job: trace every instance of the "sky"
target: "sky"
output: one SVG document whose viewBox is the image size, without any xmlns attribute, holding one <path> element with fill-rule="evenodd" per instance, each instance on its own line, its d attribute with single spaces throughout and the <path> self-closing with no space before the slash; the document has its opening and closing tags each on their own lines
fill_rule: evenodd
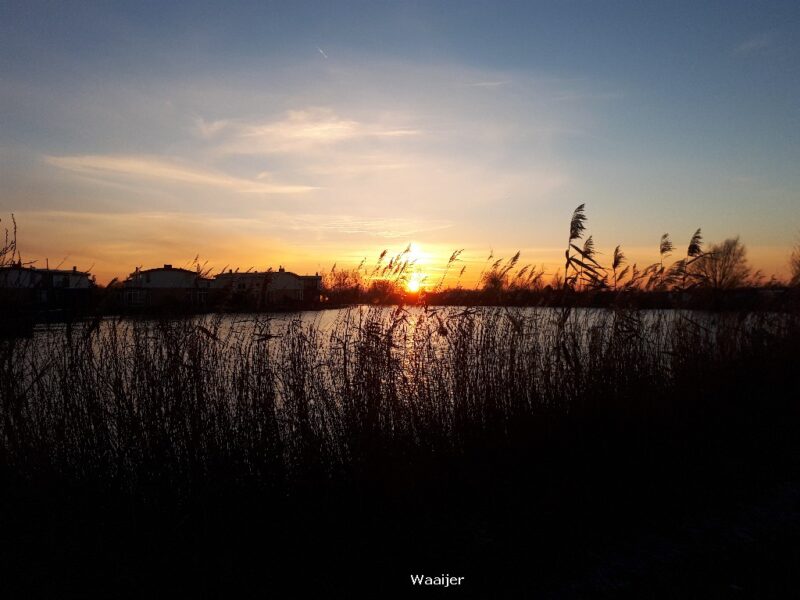
<svg viewBox="0 0 800 600">
<path fill-rule="evenodd" d="M 0 216 L 6 226 L 15 214 L 23 260 L 92 270 L 100 282 L 165 263 L 188 266 L 194 258 L 214 269 L 283 267 L 302 274 L 376 260 L 383 248 L 394 254 L 413 242 L 419 262 L 432 277 L 454 250 L 462 249 L 467 281 L 477 276 L 490 252 L 500 258 L 521 250 L 521 262 L 542 265 L 551 273 L 560 266 L 573 208 L 585 202 L 589 230 L 606 260 L 617 244 L 640 266 L 655 260 L 660 236 L 668 232 L 680 250 L 699 226 L 709 243 L 740 234 L 755 268 L 785 277 L 790 249 L 800 233 L 800 2 L 785 2 L 317 2 L 49 2 L 0 0 Z"/>
</svg>

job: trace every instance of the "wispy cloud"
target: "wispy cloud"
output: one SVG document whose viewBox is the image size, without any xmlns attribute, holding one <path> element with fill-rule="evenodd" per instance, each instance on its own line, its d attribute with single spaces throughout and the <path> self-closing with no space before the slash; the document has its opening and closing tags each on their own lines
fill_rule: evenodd
<svg viewBox="0 0 800 600">
<path fill-rule="evenodd" d="M 72 155 L 70 156 L 44 156 L 45 163 L 92 178 L 101 177 L 123 177 L 128 178 L 166 181 L 199 186 L 211 186 L 244 193 L 289 194 L 301 193 L 311 191 L 316 188 L 308 186 L 276 184 L 265 182 L 266 177 L 262 173 L 259 182 L 230 176 L 219 172 L 191 167 L 155 157 L 134 156 L 84 155 Z"/>
<path fill-rule="evenodd" d="M 211 138 L 225 129 L 229 125 L 229 121 L 224 119 L 211 121 L 207 121 L 202 118 L 197 118 L 195 122 L 196 132 L 203 138 Z"/>
<path fill-rule="evenodd" d="M 511 83 L 511 80 L 493 80 L 489 81 L 481 81 L 469 83 L 465 84 L 466 87 L 476 87 L 493 88 L 507 85 Z"/>
<path fill-rule="evenodd" d="M 247 217 L 201 213 L 191 214 L 157 211 L 146 211 L 115 213 L 49 210 L 19 213 L 25 217 L 38 222 L 56 222 L 68 218 L 95 228 L 105 229 L 113 224 L 134 223 L 151 232 L 179 223 L 186 228 L 197 226 L 219 227 L 223 229 L 236 228 L 244 235 L 284 234 L 288 231 L 297 232 L 326 232 L 352 234 L 386 238 L 405 238 L 419 233 L 442 230 L 452 227 L 453 223 L 449 221 L 395 217 L 359 217 L 351 215 L 334 215 L 314 213 L 295 214 L 284 211 L 262 211 Z"/>
<path fill-rule="evenodd" d="M 552 96 L 552 100 L 563 102 L 566 101 L 585 101 L 598 100 L 602 101 L 611 100 L 619 100 L 625 98 L 625 94 L 620 91 L 599 92 L 577 91 L 572 91 L 568 92 L 560 92 Z"/>
<path fill-rule="evenodd" d="M 322 164 L 316 164 L 310 165 L 303 170 L 310 174 L 328 176 L 340 176 L 344 177 L 364 175 L 369 173 L 397 171 L 412 168 L 420 164 L 404 157 L 397 157 L 394 161 L 390 155 L 385 158 L 379 157 L 374 158 L 367 156 L 351 156 L 351 160 L 327 161 Z"/>
<path fill-rule="evenodd" d="M 234 154 L 251 154 L 296 152 L 333 145 L 348 140 L 371 138 L 399 138 L 418 135 L 422 133 L 417 129 L 394 123 L 373 122 L 369 123 L 339 116 L 336 112 L 328 108 L 311 108 L 300 110 L 292 110 L 287 112 L 284 118 L 264 123 L 228 123 L 228 131 L 233 135 L 222 147 L 224 152 Z"/>
<path fill-rule="evenodd" d="M 436 231 L 449 228 L 453 225 L 450 221 L 440 220 L 427 220 L 403 218 L 369 218 L 350 216 L 341 216 L 333 217 L 318 215 L 286 215 L 284 222 L 290 228 L 296 230 L 328 231 L 343 234 L 361 234 L 369 236 L 385 238 L 407 238 L 425 232 Z"/>
<path fill-rule="evenodd" d="M 307 213 L 298 215 L 284 211 L 269 211 L 254 213 L 249 216 L 236 216 L 205 213 L 146 211 L 135 212 L 37 211 L 21 211 L 17 212 L 17 219 L 29 232 L 33 226 L 39 240 L 26 244 L 26 257 L 44 262 L 46 256 L 53 260 L 68 255 L 71 263 L 86 269 L 94 263 L 93 271 L 103 283 L 115 277 L 123 277 L 137 266 L 150 266 L 168 263 L 188 264 L 197 253 L 214 268 L 253 266 L 259 268 L 282 263 L 299 272 L 312 271 L 321 264 L 330 264 L 348 256 L 353 250 L 353 243 L 369 249 L 391 243 L 406 242 L 421 233 L 449 228 L 450 222 L 402 218 L 371 218 Z M 348 242 L 343 245 L 340 240 L 346 234 Z"/>
<path fill-rule="evenodd" d="M 774 45 L 774 35 L 770 33 L 765 33 L 763 34 L 755 35 L 742 42 L 733 49 L 733 54 L 737 56 L 747 56 L 762 53 Z"/>
</svg>

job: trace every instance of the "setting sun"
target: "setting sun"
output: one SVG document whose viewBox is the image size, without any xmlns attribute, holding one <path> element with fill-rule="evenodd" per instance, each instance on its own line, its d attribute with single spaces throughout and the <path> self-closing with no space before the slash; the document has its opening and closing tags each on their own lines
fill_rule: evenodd
<svg viewBox="0 0 800 600">
<path fill-rule="evenodd" d="M 406 283 L 406 287 L 408 292 L 415 293 L 419 292 L 423 285 L 425 278 L 424 274 L 419 272 L 415 272 L 411 274 Z"/>
<path fill-rule="evenodd" d="M 411 242 L 408 246 L 404 254 L 409 266 L 411 272 L 408 276 L 406 283 L 406 288 L 408 292 L 417 293 L 424 287 L 424 283 L 428 276 L 420 270 L 421 266 L 427 263 L 427 255 L 416 242 Z"/>
</svg>

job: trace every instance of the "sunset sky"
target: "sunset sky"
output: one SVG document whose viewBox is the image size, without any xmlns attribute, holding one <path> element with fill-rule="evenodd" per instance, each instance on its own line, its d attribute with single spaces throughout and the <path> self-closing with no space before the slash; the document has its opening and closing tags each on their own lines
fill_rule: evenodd
<svg viewBox="0 0 800 600">
<path fill-rule="evenodd" d="M 23 259 L 92 269 L 101 282 L 128 274 L 134 267 L 189 263 L 196 255 L 216 267 L 279 267 L 303 273 L 375 259 L 384 248 L 396 253 L 415 241 L 422 260 L 438 266 L 461 247 L 470 274 L 476 277 L 491 248 L 498 258 L 522 250 L 522 261 L 558 268 L 573 208 L 586 202 L 589 230 L 605 254 L 620 243 L 632 261 L 652 261 L 662 233 L 669 232 L 680 249 L 698 226 L 710 242 L 740 233 L 753 264 L 769 274 L 786 275 L 790 250 L 800 231 L 800 2 L 282 2 L 5 2 L 0 3 L 0 213 L 4 226 L 15 212 Z"/>
</svg>

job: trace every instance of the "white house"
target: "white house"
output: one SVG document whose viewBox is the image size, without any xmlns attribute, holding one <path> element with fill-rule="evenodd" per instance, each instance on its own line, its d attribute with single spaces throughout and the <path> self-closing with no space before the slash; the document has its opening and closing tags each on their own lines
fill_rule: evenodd
<svg viewBox="0 0 800 600">
<path fill-rule="evenodd" d="M 13 266 L 0 268 L 0 288 L 7 289 L 32 289 L 37 287 L 41 284 L 42 278 L 42 274 L 37 270 L 31 267 Z"/>
<path fill-rule="evenodd" d="M 86 290 L 92 287 L 91 275 L 87 272 L 78 271 L 74 266 L 71 270 L 49 269 L 43 269 L 32 267 L 24 267 L 19 264 L 0 268 L 0 288 L 25 289 L 31 289 L 35 288 L 44 289 L 58 288 L 63 289 L 81 289 Z"/>
<path fill-rule="evenodd" d="M 303 302 L 318 302 L 321 289 L 321 277 L 317 275 L 303 276 L 287 271 L 281 266 L 278 271 L 254 272 L 235 272 L 231 271 L 217 275 L 214 279 L 212 286 L 220 302 L 228 301 L 259 306 L 270 305 L 295 304 Z"/>
<path fill-rule="evenodd" d="M 11 306 L 23 306 L 40 309 L 79 309 L 88 305 L 92 288 L 94 284 L 88 272 L 78 271 L 76 266 L 69 270 L 26 267 L 19 263 L 0 268 L 0 301 Z"/>
<path fill-rule="evenodd" d="M 132 307 L 176 305 L 202 306 L 206 304 L 208 291 L 211 285 L 211 280 L 202 276 L 200 272 L 179 268 L 174 268 L 171 264 L 166 264 L 162 267 L 143 270 L 137 268 L 123 283 L 125 305 Z"/>
</svg>

